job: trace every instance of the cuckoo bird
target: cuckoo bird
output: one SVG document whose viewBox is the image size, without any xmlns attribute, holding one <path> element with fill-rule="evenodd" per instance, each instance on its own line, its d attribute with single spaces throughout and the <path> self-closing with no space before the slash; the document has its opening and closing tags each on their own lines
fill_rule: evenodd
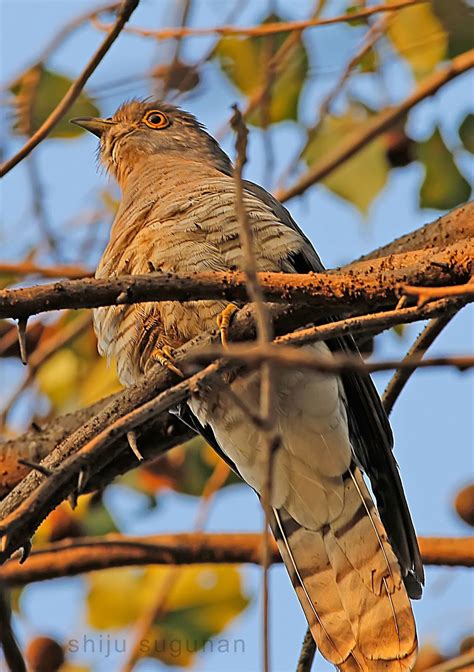
<svg viewBox="0 0 474 672">
<path fill-rule="evenodd" d="M 316 642 L 322 654 L 341 671 L 405 671 L 413 668 L 418 645 L 410 598 L 420 598 L 424 575 L 417 541 L 394 456 L 390 426 L 370 377 L 350 372 L 339 375 L 281 368 L 276 374 L 276 427 L 281 440 L 273 461 L 271 500 L 273 533 Z M 99 159 L 120 185 L 122 197 L 107 246 L 95 274 L 99 278 L 148 273 L 151 267 L 167 272 L 222 271 L 241 268 L 242 258 L 235 207 L 236 187 L 230 159 L 194 116 L 165 102 L 133 100 L 122 105 L 110 119 L 82 118 L 73 121 L 100 138 Z M 172 350 L 207 329 L 212 329 L 229 304 L 218 300 L 178 302 L 168 301 L 104 307 L 94 310 L 94 323 L 100 354 L 116 360 L 118 375 L 124 385 L 134 384 L 157 361 L 172 367 Z M 263 493 L 266 442 L 257 425 L 219 384 L 198 392 L 178 410 L 183 420 L 200 433 L 257 493 Z M 285 207 L 260 186 L 244 180 L 244 203 L 252 229 L 258 270 L 293 273 L 319 272 L 325 270 L 314 248 Z M 257 407 L 259 397 L 259 371 L 247 372 L 225 382 L 251 407 Z M 326 356 L 340 349 L 357 353 L 353 340 L 347 337 L 303 347 Z M 362 475 L 368 476 L 377 506 Z"/>
</svg>

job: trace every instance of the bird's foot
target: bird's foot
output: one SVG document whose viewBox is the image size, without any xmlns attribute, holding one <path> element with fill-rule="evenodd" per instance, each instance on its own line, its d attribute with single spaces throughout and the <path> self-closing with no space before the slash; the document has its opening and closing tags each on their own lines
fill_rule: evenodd
<svg viewBox="0 0 474 672">
<path fill-rule="evenodd" d="M 229 303 L 224 309 L 217 317 L 217 323 L 220 333 L 221 342 L 224 347 L 228 347 L 228 336 L 229 328 L 233 315 L 238 311 L 238 307 L 234 303 Z"/>
<path fill-rule="evenodd" d="M 183 372 L 175 365 L 175 361 L 172 348 L 166 345 L 162 348 L 155 348 L 152 353 L 152 358 L 157 361 L 165 368 L 182 378 L 184 378 Z"/>
</svg>

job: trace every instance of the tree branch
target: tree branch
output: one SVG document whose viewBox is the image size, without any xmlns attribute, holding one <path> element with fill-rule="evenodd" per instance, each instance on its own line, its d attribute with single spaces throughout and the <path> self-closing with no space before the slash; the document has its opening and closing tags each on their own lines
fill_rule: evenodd
<svg viewBox="0 0 474 672">
<path fill-rule="evenodd" d="M 318 27 L 365 18 L 381 12 L 391 12 L 415 5 L 424 3 L 429 0 L 399 0 L 388 4 L 382 4 L 367 8 L 363 8 L 358 11 L 324 19 L 310 19 L 297 21 L 279 22 L 271 22 L 255 26 L 239 27 L 234 25 L 220 26 L 205 28 L 196 28 L 183 26 L 153 30 L 137 27 L 127 27 L 126 31 L 142 37 L 150 37 L 160 40 L 174 39 L 186 37 L 215 35 L 228 36 L 232 35 L 255 36 L 265 36 L 294 31 L 301 31 L 307 28 Z M 94 21 L 95 26 L 101 30 L 108 30 L 110 26 Z"/>
<path fill-rule="evenodd" d="M 26 562 L 20 565 L 16 559 L 11 559 L 0 568 L 0 580 L 7 585 L 23 585 L 39 581 L 117 567 L 157 564 L 176 565 L 203 563 L 244 563 L 261 564 L 262 535 L 258 533 L 193 533 L 166 534 L 141 537 L 125 537 L 119 534 L 110 534 L 103 537 L 85 537 L 54 542 L 34 549 Z M 474 538 L 450 538 L 420 537 L 419 542 L 424 564 L 474 567 Z M 275 542 L 271 539 L 271 563 L 281 563 L 281 558 Z"/>
<path fill-rule="evenodd" d="M 0 445 L 0 499 L 13 489 L 28 473 L 28 468 L 18 463 L 19 459 L 25 458 L 33 462 L 40 462 L 71 434 L 87 423 L 109 404 L 123 398 L 124 393 L 118 393 L 91 406 L 55 419 L 43 428 L 33 428 L 25 434 Z M 323 325 L 311 327 L 278 337 L 276 343 L 301 345 L 346 334 L 379 333 L 398 324 L 406 324 L 450 313 L 456 308 L 447 301 L 437 301 L 422 307 L 412 307 L 353 317 Z M 144 423 L 141 429 L 140 450 L 145 459 L 152 459 L 174 445 L 179 444 L 191 437 L 193 433 L 178 421 L 166 414 L 151 423 Z M 86 490 L 102 487 L 112 481 L 115 476 L 124 473 L 136 465 L 136 459 L 132 454 L 124 437 L 117 437 L 114 444 L 114 460 L 105 467 L 90 475 Z M 236 315 L 230 332 L 233 340 L 246 335 L 250 338 L 252 326 L 251 312 L 245 308 Z M 280 333 L 296 326 L 289 321 L 288 313 L 283 313 L 275 325 Z M 17 504 L 38 485 L 35 481 L 19 494 Z M 237 332 L 238 324 L 246 322 L 246 331 Z M 307 314 L 301 318 L 301 325 L 311 317 Z M 0 512 L 5 516 L 5 511 L 0 506 Z M 16 503 L 12 502 L 11 507 L 15 508 Z"/>
<path fill-rule="evenodd" d="M 404 101 L 394 108 L 384 110 L 372 118 L 370 122 L 360 130 L 356 130 L 331 152 L 309 169 L 292 187 L 279 191 L 276 195 L 279 200 L 284 202 L 302 193 L 311 186 L 324 178 L 377 137 L 389 128 L 419 102 L 434 94 L 445 84 L 474 66 L 474 48 L 452 59 L 448 66 L 426 78 Z"/>
<path fill-rule="evenodd" d="M 0 172 L 1 178 L 5 175 L 22 160 L 44 139 L 67 112 L 80 94 L 86 83 L 106 54 L 123 29 L 133 12 L 139 4 L 139 0 L 123 0 L 117 19 L 110 29 L 105 39 L 87 64 L 83 71 L 72 84 L 60 102 L 54 109 L 40 127 L 28 140 L 18 153 L 1 165 Z"/>
<path fill-rule="evenodd" d="M 354 306 L 369 308 L 381 308 L 396 304 L 400 296 L 400 285 L 434 286 L 460 284 L 469 281 L 474 257 L 474 238 L 469 238 L 445 247 L 414 251 L 358 263 L 356 270 L 301 274 L 275 273 L 258 273 L 258 279 L 267 301 L 298 303 L 317 306 L 319 310 L 354 310 Z M 246 277 L 241 272 L 207 272 L 203 273 L 151 273 L 147 275 L 134 275 L 108 279 L 87 278 L 79 280 L 69 280 L 17 289 L 0 291 L 0 318 L 26 318 L 40 312 L 64 309 L 93 308 L 100 306 L 130 304 L 139 302 L 204 300 L 217 299 L 245 303 L 247 299 Z"/>
</svg>

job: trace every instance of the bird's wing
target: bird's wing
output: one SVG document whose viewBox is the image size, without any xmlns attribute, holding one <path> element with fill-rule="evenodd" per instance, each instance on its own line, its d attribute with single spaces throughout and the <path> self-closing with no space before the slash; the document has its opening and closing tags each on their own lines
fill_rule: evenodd
<svg viewBox="0 0 474 672">
<path fill-rule="evenodd" d="M 424 571 L 415 531 L 403 489 L 397 464 L 393 454 L 393 437 L 389 423 L 378 393 L 370 376 L 347 371 L 341 375 L 346 397 L 350 436 L 356 459 L 369 478 L 386 531 L 402 568 L 408 593 L 413 598 L 421 598 Z M 245 188 L 260 199 L 273 210 L 279 221 L 299 233 L 304 243 L 298 254 L 293 256 L 289 252 L 289 258 L 296 273 L 321 272 L 325 270 L 324 266 L 311 243 L 298 226 L 287 209 L 262 187 L 246 180 Z M 348 335 L 326 341 L 331 350 L 358 353 L 358 349 L 352 336 Z"/>
</svg>

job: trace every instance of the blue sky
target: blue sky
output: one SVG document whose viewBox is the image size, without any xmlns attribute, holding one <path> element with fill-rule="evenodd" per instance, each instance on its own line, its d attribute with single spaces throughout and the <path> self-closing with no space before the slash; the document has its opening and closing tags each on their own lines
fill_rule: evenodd
<svg viewBox="0 0 474 672">
<path fill-rule="evenodd" d="M 394 410 L 392 420 L 396 440 L 395 449 L 417 531 L 422 535 L 467 535 L 470 529 L 455 516 L 451 502 L 458 489 L 472 479 L 473 403 L 473 374 L 442 369 L 416 372 Z M 388 185 L 372 205 L 367 218 L 362 218 L 356 209 L 318 185 L 289 203 L 290 211 L 314 243 L 327 266 L 339 265 L 437 217 L 439 212 L 418 209 L 418 189 L 423 177 L 421 165 L 414 163 L 405 168 L 391 171 Z M 35 153 L 47 193 L 46 206 L 56 231 L 90 200 L 94 208 L 94 190 L 107 179 L 95 170 L 95 140 L 89 135 L 73 141 L 52 140 L 42 144 Z M 97 3 L 32 0 L 1 0 L 1 80 L 8 81 L 32 61 L 52 35 L 69 19 Z M 421 642 L 431 641 L 448 650 L 472 629 L 473 583 L 466 569 L 428 568 L 424 599 L 414 604 Z M 76 605 L 82 600 L 82 578 L 38 584 L 26 589 L 22 603 L 25 615 L 17 625 L 22 642 L 35 634 L 49 634 L 61 640 L 93 632 L 82 620 Z M 108 490 L 107 501 L 124 530 L 133 534 L 189 530 L 196 508 L 196 500 L 171 493 L 162 496 L 160 509 L 144 515 L 141 497 L 115 484 Z M 274 672 L 294 669 L 305 627 L 304 618 L 282 566 L 271 571 L 271 644 Z M 31 214 L 25 167 L 21 164 L 2 181 L 2 228 L 0 232 L 0 259 L 19 259 L 39 235 Z M 260 669 L 261 596 L 260 569 L 244 568 L 245 589 L 254 599 L 251 606 L 226 632 L 227 638 L 245 640 L 244 655 L 202 654 L 195 669 L 249 671 Z M 311 123 L 317 102 L 334 83 L 354 48 L 344 29 L 326 28 L 306 32 L 305 39 L 317 69 L 301 100 L 303 119 Z M 461 120 L 473 106 L 472 75 L 463 75 L 415 109 L 409 117 L 409 130 L 415 139 L 429 137 L 435 124 L 439 124 L 447 141 L 452 140 Z M 155 62 L 165 46 L 123 35 L 90 80 L 90 91 L 100 91 L 110 81 L 142 72 Z M 231 486 L 216 497 L 208 528 L 217 531 L 261 531 L 260 504 L 246 486 Z M 181 102 L 214 131 L 230 116 L 230 106 L 239 96 L 213 63 L 204 70 L 204 92 Z M 71 76 L 77 75 L 102 36 L 86 27 L 59 50 L 50 65 Z M 432 354 L 466 353 L 472 350 L 473 332 L 472 312 L 467 309 L 457 316 L 432 348 Z M 283 165 L 299 151 L 304 135 L 295 123 L 285 122 L 272 131 L 276 165 Z M 135 25 L 158 27 L 172 24 L 171 2 L 143 0 L 133 18 Z M 232 7 L 230 2 L 198 0 L 193 25 L 218 24 Z M 107 117 L 125 97 L 148 94 L 147 82 L 136 80 L 127 87 L 97 99 L 103 113 Z M 377 356 L 402 355 L 422 325 L 411 325 L 402 340 L 390 333 L 378 340 Z M 261 183 L 264 172 L 263 134 L 252 129 L 247 177 Z M 387 65 L 392 103 L 401 99 L 412 86 L 408 70 Z M 246 24 L 257 22 L 268 11 L 266 2 L 245 3 L 239 22 Z M 187 41 L 182 55 L 194 60 L 210 46 L 208 38 Z M 300 0 L 290 11 L 281 9 L 282 16 L 301 19 L 311 12 L 311 3 Z M 17 365 L 1 362 L 6 391 L 19 379 Z M 114 669 L 119 664 L 98 655 L 87 658 L 95 671 Z M 8 137 L 2 150 L 9 156 L 17 150 L 21 142 Z M 161 669 L 158 662 L 142 661 L 136 668 L 141 671 Z M 459 161 L 472 177 L 472 159 L 462 154 Z M 73 245 L 67 251 L 68 260 L 94 264 L 94 259 L 77 260 Z M 363 93 L 370 100 L 376 99 L 377 92 L 368 82 Z M 390 375 L 378 374 L 374 380 L 382 391 Z M 226 136 L 223 145 L 232 154 L 232 139 Z M 331 668 L 320 660 L 316 669 L 323 671 Z M 97 231 L 99 240 L 105 240 L 106 228 Z M 329 3 L 332 11 L 337 12 L 337 3 Z"/>
</svg>

